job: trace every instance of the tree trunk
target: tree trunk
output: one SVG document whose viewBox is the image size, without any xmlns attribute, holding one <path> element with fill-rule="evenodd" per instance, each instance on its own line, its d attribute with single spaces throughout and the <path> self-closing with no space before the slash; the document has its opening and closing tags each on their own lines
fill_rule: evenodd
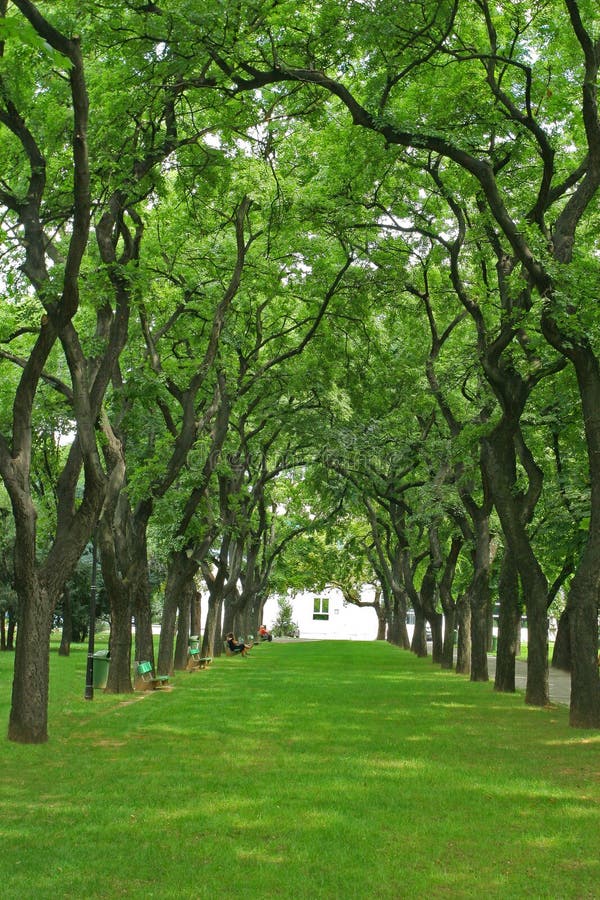
<svg viewBox="0 0 600 900">
<path fill-rule="evenodd" d="M 31 744 L 43 743 L 48 740 L 49 644 L 53 603 L 34 575 L 27 583 L 18 585 L 19 607 L 11 707 L 8 732 L 9 740 Z"/>
<path fill-rule="evenodd" d="M 265 600 L 262 592 L 254 592 L 246 606 L 245 611 L 245 635 L 256 637 L 259 628 L 262 623 L 262 611 L 264 607 Z"/>
<path fill-rule="evenodd" d="M 384 607 L 380 605 L 375 607 L 376 612 L 378 624 L 376 637 L 376 641 L 384 641 L 386 638 L 386 611 Z"/>
<path fill-rule="evenodd" d="M 443 656 L 443 626 L 444 616 L 437 611 L 430 615 L 429 622 L 431 627 L 432 641 L 432 663 L 441 664 Z"/>
<path fill-rule="evenodd" d="M 222 655 L 222 640 L 220 624 L 222 609 L 222 595 L 218 593 L 213 593 L 209 588 L 209 596 L 207 617 L 201 652 L 203 657 L 211 656 L 214 657 Z"/>
<path fill-rule="evenodd" d="M 427 657 L 426 626 L 426 620 L 422 609 L 419 603 L 418 608 L 415 604 L 415 622 L 413 636 L 411 643 L 411 651 L 419 657 Z"/>
<path fill-rule="evenodd" d="M 445 624 L 443 640 L 443 645 L 441 661 L 441 668 L 451 670 L 454 665 L 454 657 L 455 635 L 457 619 L 457 615 L 456 608 L 449 608 L 445 615 Z"/>
<path fill-rule="evenodd" d="M 470 680 L 476 682 L 485 682 L 489 680 L 489 676 L 487 656 L 487 617 L 489 601 L 481 591 L 479 594 L 474 593 L 471 598 L 471 633 L 472 649 L 471 672 Z"/>
<path fill-rule="evenodd" d="M 58 651 L 59 656 L 70 656 L 70 647 L 72 639 L 72 607 L 69 587 L 66 585 L 63 591 L 62 603 L 63 621 L 61 635 L 61 642 Z"/>
<path fill-rule="evenodd" d="M 464 543 L 464 536 L 453 535 L 451 545 L 444 561 L 444 570 L 439 585 L 440 602 L 444 613 L 445 623 L 441 661 L 441 668 L 446 669 L 452 669 L 454 664 L 454 654 L 455 632 L 457 619 L 456 604 L 453 598 L 452 587 L 455 575 L 458 558 Z"/>
<path fill-rule="evenodd" d="M 135 659 L 151 661 L 154 665 L 155 656 L 154 649 L 154 640 L 152 628 L 151 589 L 148 571 L 147 520 L 145 516 L 141 515 L 135 518 L 133 531 L 134 539 L 129 542 L 131 581 L 132 579 L 132 595 L 133 615 L 135 619 Z"/>
<path fill-rule="evenodd" d="M 598 663 L 598 605 L 590 602 L 590 596 L 597 596 L 598 580 L 598 558 L 588 559 L 589 542 L 571 584 L 568 600 L 570 641 L 574 651 L 572 655 L 570 717 L 570 726 L 585 728 L 600 728 L 600 683 Z"/>
<path fill-rule="evenodd" d="M 470 620 L 471 642 L 471 670 L 470 675 L 471 681 L 484 682 L 489 680 L 487 653 L 487 625 L 490 602 L 489 574 L 490 562 L 490 547 L 488 517 L 478 523 L 475 535 L 474 562 L 474 573 L 469 592 L 469 598 L 471 614 Z"/>
<path fill-rule="evenodd" d="M 111 607 L 111 628 L 109 648 L 110 662 L 105 693 L 126 694 L 133 692 L 131 676 L 131 640 L 132 636 L 131 623 L 131 604 L 127 596 L 123 596 Z"/>
<path fill-rule="evenodd" d="M 192 598 L 195 593 L 195 586 L 193 581 L 187 583 L 180 597 L 177 627 L 177 634 L 175 643 L 174 660 L 174 670 L 184 671 L 187 667 L 189 648 L 190 627 Z"/>
<path fill-rule="evenodd" d="M 194 580 L 194 596 L 192 602 L 190 621 L 190 631 L 191 635 L 200 635 L 201 633 L 202 622 L 201 605 L 201 593 L 198 589 Z"/>
<path fill-rule="evenodd" d="M 467 593 L 458 598 L 456 606 L 458 629 L 457 649 L 456 672 L 459 674 L 470 675 L 471 667 L 471 648 L 472 644 L 471 633 L 471 607 L 469 594 Z"/>
<path fill-rule="evenodd" d="M 184 550 L 178 550 L 172 554 L 169 562 L 161 627 L 157 668 L 159 674 L 172 675 L 174 666 L 174 652 L 177 617 L 177 612 L 183 597 L 187 608 L 188 624 L 189 616 L 190 590 L 198 569 L 198 564 L 192 555 L 188 555 Z M 202 656 L 211 655 L 203 652 Z"/>
<path fill-rule="evenodd" d="M 515 442 L 517 438 L 516 429 L 507 418 L 503 419 L 482 443 L 483 458 L 495 505 L 508 546 L 518 570 L 525 599 L 528 622 L 528 663 L 525 702 L 532 705 L 545 706 L 549 701 L 547 626 L 547 608 L 548 584 L 533 551 L 526 526 L 534 507 L 524 494 L 516 489 Z"/>
<path fill-rule="evenodd" d="M 571 672 L 571 650 L 570 637 L 569 610 L 567 606 L 563 611 L 559 619 L 552 659 L 552 667 L 567 672 Z"/>
<path fill-rule="evenodd" d="M 436 575 L 441 564 L 440 560 L 433 557 L 425 572 L 419 594 L 421 602 L 421 608 L 425 618 L 430 623 L 432 639 L 432 662 L 441 664 L 442 650 L 442 615 L 435 610 L 435 597 L 437 588 Z M 425 642 L 425 655 L 427 655 L 427 646 Z"/>
<path fill-rule="evenodd" d="M 232 632 L 238 636 L 236 633 L 236 607 L 232 598 L 228 598 L 222 605 L 223 614 L 222 621 L 222 635 Z"/>
<path fill-rule="evenodd" d="M 502 561 L 499 582 L 499 595 L 500 599 L 499 608 L 498 635 L 496 667 L 494 689 L 500 692 L 515 692 L 516 688 L 515 680 L 517 645 L 520 631 L 521 609 L 519 598 L 519 584 L 518 573 L 513 556 L 507 546 Z"/>
<path fill-rule="evenodd" d="M 406 594 L 401 590 L 396 587 L 389 589 L 383 587 L 384 605 L 388 625 L 387 632 L 387 640 L 393 644 L 407 650 L 411 649 L 411 643 L 407 628 L 407 608 L 408 604 Z"/>
<path fill-rule="evenodd" d="M 15 649 L 15 635 L 17 622 L 17 618 L 14 609 L 10 608 L 8 612 L 8 623 L 5 650 L 11 651 Z"/>
<path fill-rule="evenodd" d="M 110 663 L 106 688 L 106 693 L 131 693 L 133 689 L 131 678 L 131 637 L 132 605 L 130 592 L 131 588 L 130 582 L 125 582 L 120 576 L 117 563 L 113 525 L 114 520 L 112 515 L 103 515 L 97 529 L 97 536 L 100 549 L 100 560 L 104 584 L 110 606 L 111 631 L 109 647 Z"/>
<path fill-rule="evenodd" d="M 135 635 L 135 659 L 141 661 L 146 660 L 151 661 L 153 665 L 155 659 L 150 600 L 150 587 L 146 567 L 140 581 L 136 586 L 136 592 L 134 600 Z"/>
<path fill-rule="evenodd" d="M 387 641 L 393 645 L 402 647 L 403 645 L 401 637 L 401 617 L 392 604 L 387 611 Z M 410 648 L 410 639 L 408 639 L 408 648 Z"/>
</svg>

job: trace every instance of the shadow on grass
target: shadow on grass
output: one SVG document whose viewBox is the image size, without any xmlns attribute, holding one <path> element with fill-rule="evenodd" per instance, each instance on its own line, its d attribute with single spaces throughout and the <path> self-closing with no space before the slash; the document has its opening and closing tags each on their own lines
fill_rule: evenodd
<svg viewBox="0 0 600 900">
<path fill-rule="evenodd" d="M 272 644 L 243 663 L 220 658 L 205 672 L 176 674 L 173 692 L 138 694 L 132 700 L 98 694 L 92 703 L 83 701 L 82 658 L 52 659 L 51 743 L 35 749 L 5 744 L 0 826 L 5 865 L 3 897 L 51 896 L 195 898 L 228 896 L 236 878 L 248 897 L 332 898 L 499 897 L 593 897 L 600 879 L 598 856 L 600 735 L 574 733 L 568 727 L 566 710 L 537 710 L 525 707 L 519 695 L 495 695 L 491 684 L 475 684 L 383 643 Z M 7 711 L 4 669 L 0 700 Z"/>
</svg>

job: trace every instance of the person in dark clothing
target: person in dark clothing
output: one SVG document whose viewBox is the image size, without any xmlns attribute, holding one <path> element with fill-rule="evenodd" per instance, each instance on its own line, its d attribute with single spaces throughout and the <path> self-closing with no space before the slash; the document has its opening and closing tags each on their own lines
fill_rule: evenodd
<svg viewBox="0 0 600 900">
<path fill-rule="evenodd" d="M 252 644 L 248 645 L 235 639 L 233 632 L 229 632 L 226 637 L 226 643 L 230 650 L 234 654 L 241 654 L 242 656 L 246 656 L 253 645 Z"/>
</svg>

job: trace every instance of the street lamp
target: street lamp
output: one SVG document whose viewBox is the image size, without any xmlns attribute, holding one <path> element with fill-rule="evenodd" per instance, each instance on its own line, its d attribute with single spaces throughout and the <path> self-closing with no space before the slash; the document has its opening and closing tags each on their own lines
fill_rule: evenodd
<svg viewBox="0 0 600 900">
<path fill-rule="evenodd" d="M 86 681 L 84 699 L 89 700 L 93 700 L 94 688 L 93 669 L 96 609 L 96 582 L 97 558 L 96 535 L 94 534 L 92 541 L 92 562 L 90 592 L 89 619 L 88 644 L 88 649 L 86 675 Z"/>
</svg>

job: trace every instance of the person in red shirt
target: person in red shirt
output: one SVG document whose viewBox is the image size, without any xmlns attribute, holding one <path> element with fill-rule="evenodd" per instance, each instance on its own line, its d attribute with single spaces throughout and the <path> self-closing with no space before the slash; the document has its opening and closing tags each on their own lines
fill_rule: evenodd
<svg viewBox="0 0 600 900">
<path fill-rule="evenodd" d="M 259 636 L 261 641 L 272 641 L 272 635 L 269 633 L 264 624 L 262 624 L 259 629 Z"/>
</svg>

